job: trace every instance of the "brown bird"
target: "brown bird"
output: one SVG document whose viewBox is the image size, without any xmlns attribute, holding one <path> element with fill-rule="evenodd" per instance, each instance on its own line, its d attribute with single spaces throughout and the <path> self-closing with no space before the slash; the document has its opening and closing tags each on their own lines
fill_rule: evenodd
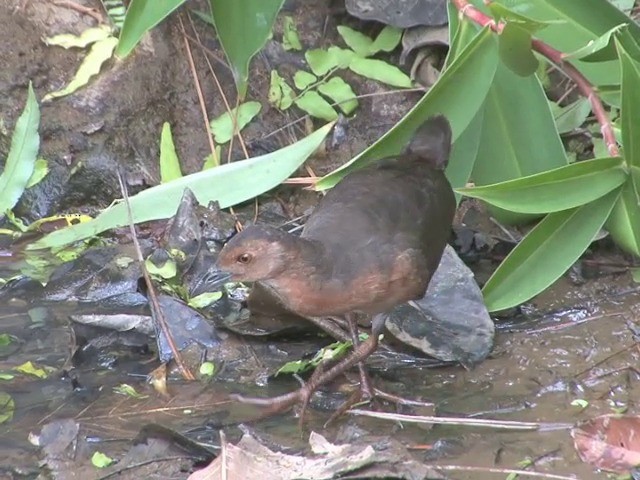
<svg viewBox="0 0 640 480">
<path fill-rule="evenodd" d="M 382 160 L 349 174 L 324 196 L 309 218 L 300 237 L 266 226 L 250 226 L 233 237 L 223 248 L 216 262 L 219 280 L 259 282 L 268 290 L 290 311 L 306 317 L 344 316 L 348 320 L 355 345 L 352 354 L 330 369 L 316 374 L 299 390 L 271 399 L 237 398 L 250 403 L 268 405 L 279 411 L 301 401 L 306 404 L 317 387 L 332 380 L 354 365 L 359 364 L 377 348 L 379 335 L 383 330 L 387 313 L 396 305 L 423 297 L 430 280 L 438 265 L 449 236 L 456 207 L 453 191 L 444 173 L 451 149 L 451 129 L 445 116 L 433 116 L 421 125 L 408 145 L 399 156 Z M 372 333 L 364 343 L 357 344 L 356 312 L 372 315 Z M 370 397 L 371 391 L 362 369 L 361 389 Z"/>
</svg>

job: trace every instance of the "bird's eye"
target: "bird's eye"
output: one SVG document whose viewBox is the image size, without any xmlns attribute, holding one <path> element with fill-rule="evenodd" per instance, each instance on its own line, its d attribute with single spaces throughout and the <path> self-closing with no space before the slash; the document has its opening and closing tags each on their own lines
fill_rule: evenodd
<svg viewBox="0 0 640 480">
<path fill-rule="evenodd" d="M 252 255 L 248 253 L 243 253 L 237 257 L 237 262 L 242 264 L 246 264 L 250 262 L 252 259 Z"/>
</svg>

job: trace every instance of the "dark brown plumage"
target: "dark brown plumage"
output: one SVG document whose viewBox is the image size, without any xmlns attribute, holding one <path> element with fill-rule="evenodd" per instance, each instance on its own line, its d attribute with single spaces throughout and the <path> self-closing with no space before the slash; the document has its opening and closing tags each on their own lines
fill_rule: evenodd
<svg viewBox="0 0 640 480">
<path fill-rule="evenodd" d="M 233 281 L 258 281 L 274 294 L 288 310 L 309 317 L 348 315 L 358 311 L 374 315 L 373 332 L 369 340 L 358 347 L 352 356 L 322 375 L 322 382 L 311 381 L 302 390 L 288 396 L 289 403 L 306 399 L 318 385 L 332 379 L 376 349 L 378 334 L 384 324 L 385 314 L 396 305 L 423 297 L 430 280 L 438 265 L 449 235 L 455 209 L 454 194 L 444 173 L 451 147 L 451 129 L 445 117 L 435 116 L 427 120 L 416 132 L 408 147 L 397 157 L 385 159 L 349 174 L 326 194 L 309 218 L 300 238 L 271 227 L 253 226 L 247 228 L 231 239 L 223 249 L 217 261 L 217 268 L 231 275 Z"/>
</svg>

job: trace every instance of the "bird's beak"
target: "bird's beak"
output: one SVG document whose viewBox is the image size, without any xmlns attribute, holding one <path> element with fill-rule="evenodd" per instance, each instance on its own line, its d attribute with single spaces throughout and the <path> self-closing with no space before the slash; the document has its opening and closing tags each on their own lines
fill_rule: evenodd
<svg viewBox="0 0 640 480">
<path fill-rule="evenodd" d="M 232 274 L 226 271 L 217 269 L 215 266 L 214 269 L 207 272 L 196 284 L 191 290 L 190 295 L 192 297 L 205 293 L 220 291 L 226 282 L 227 283 L 231 278 Z"/>
</svg>

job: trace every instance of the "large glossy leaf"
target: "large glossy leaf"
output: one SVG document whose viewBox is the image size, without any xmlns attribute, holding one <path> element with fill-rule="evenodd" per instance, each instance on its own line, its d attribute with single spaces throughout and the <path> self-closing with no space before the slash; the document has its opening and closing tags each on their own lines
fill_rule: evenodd
<svg viewBox="0 0 640 480">
<path fill-rule="evenodd" d="M 212 201 L 218 201 L 221 207 L 225 208 L 250 199 L 271 189 L 278 185 L 299 167 L 319 146 L 331 129 L 332 124 L 328 124 L 306 138 L 280 150 L 255 158 L 234 162 L 183 177 L 168 183 L 149 188 L 130 198 L 130 203 L 135 223 L 171 217 L 176 210 L 185 188 L 190 188 L 202 205 Z M 57 247 L 93 236 L 106 230 L 126 225 L 128 221 L 125 203 L 121 202 L 103 211 L 95 220 L 70 227 L 50 234 L 29 247 L 33 249 Z"/>
<path fill-rule="evenodd" d="M 215 27 L 222 46 L 228 59 L 233 73 L 240 99 L 244 99 L 246 93 L 249 65 L 250 60 L 265 44 L 269 36 L 277 14 L 285 0 L 209 0 Z"/>
<path fill-rule="evenodd" d="M 622 45 L 616 41 L 621 60 L 622 80 L 621 105 L 621 121 L 623 152 L 624 158 L 629 165 L 640 167 L 640 65 L 630 57 Z"/>
<path fill-rule="evenodd" d="M 482 123 L 484 119 L 484 109 L 481 108 L 468 126 L 459 136 L 453 145 L 448 165 L 446 169 L 445 173 L 451 185 L 454 189 L 464 187 L 467 183 L 470 177 L 475 162 L 480 141 L 480 136 L 482 129 Z M 455 195 L 457 204 L 461 201 L 462 195 L 456 192 Z"/>
<path fill-rule="evenodd" d="M 547 215 L 538 225 L 534 227 L 502 263 L 484 286 L 483 291 L 487 308 L 492 312 L 515 306 L 531 298 L 545 289 L 561 276 L 576 261 L 589 245 L 609 215 L 620 193 L 619 189 L 584 206 Z"/>
<path fill-rule="evenodd" d="M 623 187 L 622 192 L 612 211 L 610 216 L 606 223 L 606 227 L 616 244 L 628 252 L 640 257 L 640 192 L 638 186 L 640 183 L 640 169 L 632 166 L 631 175 Z"/>
<path fill-rule="evenodd" d="M 5 164 L 4 169 L 0 177 L 0 217 L 4 216 L 6 212 L 15 206 L 26 188 L 33 173 L 40 142 L 38 131 L 40 116 L 40 109 L 30 82 L 28 90 L 27 100 L 24 108 L 16 123 L 12 137 L 10 149 Z"/>
<path fill-rule="evenodd" d="M 471 178 L 478 185 L 487 185 L 531 175 L 566 165 L 568 161 L 544 92 L 537 76 L 519 77 L 502 64 L 498 64 L 494 81 L 485 100 L 485 113 L 478 155 Z M 525 219 L 520 215 L 510 214 L 499 209 L 492 208 L 492 213 L 500 220 L 506 223 L 516 223 Z"/>
<path fill-rule="evenodd" d="M 515 22 L 508 22 L 503 29 L 499 37 L 499 52 L 501 61 L 511 69 L 515 73 L 520 76 L 529 76 L 536 72 L 539 63 L 532 51 L 532 34 L 526 28 Z"/>
<path fill-rule="evenodd" d="M 550 103 L 550 107 L 554 117 L 559 134 L 563 134 L 568 133 L 580 127 L 585 122 L 591 111 L 591 105 L 588 99 L 584 97 L 580 97 L 574 102 L 568 105 L 562 107 L 555 103 Z"/>
<path fill-rule="evenodd" d="M 176 9 L 187 0 L 132 0 L 129 5 L 116 49 L 116 55 L 123 58 L 130 54 L 146 32 L 156 26 Z"/>
<path fill-rule="evenodd" d="M 621 61 L 622 79 L 621 101 L 622 105 L 621 114 L 621 132 L 624 158 L 630 170 L 631 174 L 623 189 L 622 194 L 615 206 L 607 223 L 607 228 L 610 232 L 615 242 L 628 252 L 640 257 L 640 95 L 638 87 L 640 83 L 640 66 L 628 53 L 624 47 L 616 39 L 616 47 L 619 53 Z"/>
<path fill-rule="evenodd" d="M 603 196 L 623 184 L 628 176 L 623 159 L 619 157 L 612 158 L 600 158 L 576 163 L 537 174 L 513 180 L 480 187 L 457 189 L 463 195 L 480 199 L 495 206 L 511 211 L 523 213 L 540 214 L 565 210 L 586 204 Z"/>
<path fill-rule="evenodd" d="M 349 162 L 321 179 L 315 186 L 320 190 L 330 188 L 349 172 L 378 159 L 391 156 L 399 153 L 418 127 L 432 114 L 443 113 L 452 125 L 454 142 L 471 122 L 482 105 L 484 98 L 493 78 L 498 60 L 496 41 L 491 31 L 484 29 L 477 35 L 455 59 L 429 91 L 404 118 L 376 142 Z"/>
<path fill-rule="evenodd" d="M 578 1 L 558 0 L 497 0 L 501 3 L 518 12 L 541 21 L 560 20 L 565 22 L 550 25 L 536 33 L 537 37 L 563 52 L 572 52 L 578 50 L 620 24 L 628 24 L 630 37 L 640 39 L 640 27 L 629 17 L 605 0 L 582 0 Z M 618 66 L 616 61 L 593 63 L 577 60 L 572 63 L 578 68 L 596 85 L 614 85 L 620 83 L 620 75 Z"/>
<path fill-rule="evenodd" d="M 484 108 L 480 107 L 475 116 L 464 131 L 460 134 L 453 144 L 448 166 L 446 170 L 446 175 L 453 188 L 464 187 L 469 179 L 476 159 L 484 115 Z M 459 19 L 457 9 L 449 1 L 448 8 L 450 47 L 445 63 L 445 69 L 454 61 L 478 33 L 479 28 L 469 20 L 465 18 Z M 458 204 L 462 198 L 461 194 L 455 193 L 456 201 Z"/>
<path fill-rule="evenodd" d="M 169 122 L 165 122 L 162 127 L 160 143 L 160 169 L 161 183 L 166 183 L 176 179 L 182 177 L 182 173 L 179 158 L 177 154 L 172 134 L 171 127 Z"/>
</svg>

